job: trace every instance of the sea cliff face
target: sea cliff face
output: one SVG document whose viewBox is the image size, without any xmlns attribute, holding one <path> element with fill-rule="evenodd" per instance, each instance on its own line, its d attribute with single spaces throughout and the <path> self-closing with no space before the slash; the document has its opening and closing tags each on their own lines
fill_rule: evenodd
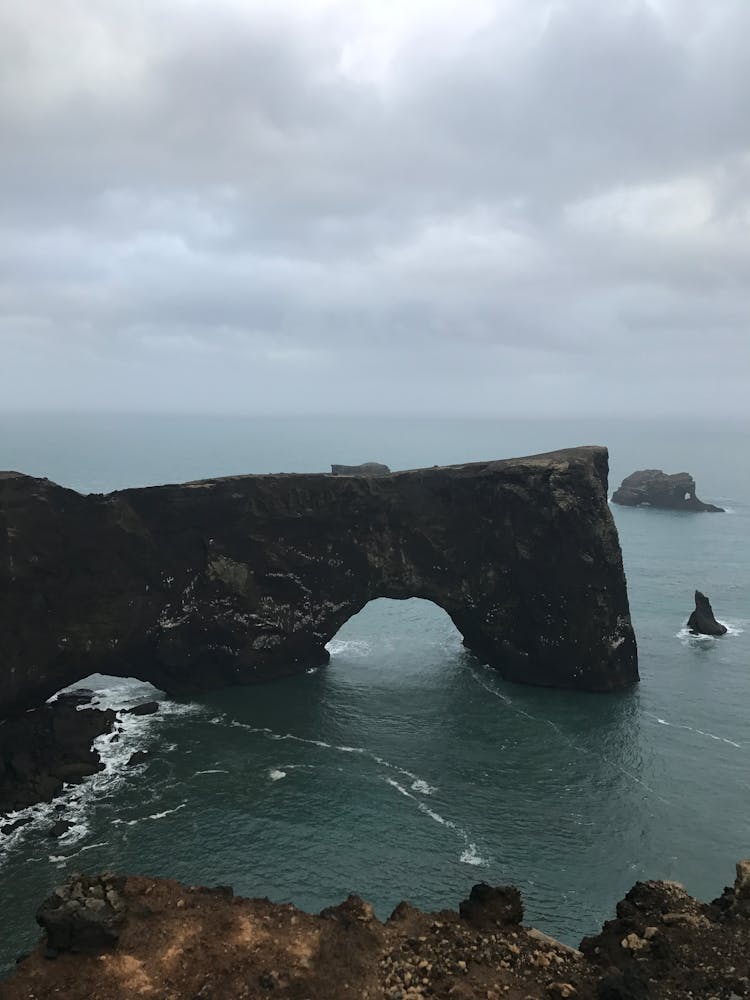
<svg viewBox="0 0 750 1000">
<path fill-rule="evenodd" d="M 140 677 L 170 693 L 265 680 L 327 661 L 326 644 L 352 615 L 374 598 L 428 598 L 448 612 L 468 647 L 510 680 L 600 692 L 619 688 L 638 680 L 636 649 L 618 538 L 606 498 L 608 464 L 606 448 L 587 447 L 510 460 L 412 471 L 380 476 L 284 475 L 244 476 L 84 496 L 48 481 L 14 473 L 0 473 L 0 716 L 40 702 L 60 688 L 92 672 Z"/>
</svg>

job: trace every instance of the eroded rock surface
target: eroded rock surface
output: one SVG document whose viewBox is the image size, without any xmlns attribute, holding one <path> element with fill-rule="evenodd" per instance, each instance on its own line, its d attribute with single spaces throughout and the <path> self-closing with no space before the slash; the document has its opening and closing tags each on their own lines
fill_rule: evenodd
<svg viewBox="0 0 750 1000">
<path fill-rule="evenodd" d="M 54 702 L 0 723 L 0 814 L 23 808 L 36 802 L 50 800 L 60 793 L 64 783 L 75 783 L 103 768 L 98 754 L 92 747 L 93 739 L 111 730 L 116 714 L 110 710 L 87 709 L 77 710 L 75 697 Z M 0 833 L 11 833 L 17 824 L 13 821 L 0 825 Z"/>
<path fill-rule="evenodd" d="M 688 619 L 687 626 L 693 633 L 715 636 L 724 635 L 727 631 L 727 627 L 716 620 L 709 600 L 702 592 L 695 590 L 695 608 Z"/>
<path fill-rule="evenodd" d="M 648 506 L 659 508 L 700 512 L 724 512 L 723 508 L 702 502 L 696 497 L 694 477 L 685 472 L 669 475 L 660 470 L 639 470 L 624 479 L 620 487 L 614 493 L 612 499 L 614 503 L 626 506 Z"/>
<path fill-rule="evenodd" d="M 618 538 L 606 497 L 608 464 L 606 448 L 585 447 L 518 459 L 402 472 L 384 476 L 280 475 L 234 477 L 84 496 L 46 480 L 0 472 L 0 715 L 31 705 L 92 671 L 139 677 L 170 693 L 277 678 L 328 660 L 326 645 L 343 624 L 373 598 L 428 598 L 445 609 L 471 650 L 510 680 L 535 684 L 606 692 L 638 680 L 636 649 Z"/>
<path fill-rule="evenodd" d="M 76 876 L 67 884 L 56 889 L 40 906 L 36 915 L 37 921 L 46 933 L 48 958 L 62 951 L 87 952 L 97 952 L 113 946 L 117 942 L 126 914 L 126 904 L 123 892 L 126 880 L 123 876 L 106 875 L 93 877 L 82 875 Z"/>
</svg>

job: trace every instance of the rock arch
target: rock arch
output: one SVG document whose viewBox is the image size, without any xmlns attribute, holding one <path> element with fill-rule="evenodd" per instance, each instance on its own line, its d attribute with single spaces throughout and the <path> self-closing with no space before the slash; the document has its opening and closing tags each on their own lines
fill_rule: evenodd
<svg viewBox="0 0 750 1000">
<path fill-rule="evenodd" d="M 519 459 L 409 471 L 376 477 L 295 474 L 234 477 L 85 496 L 43 480 L 14 473 L 0 473 L 0 715 L 37 702 L 63 686 L 93 671 L 136 676 L 172 692 L 274 678 L 327 660 L 326 644 L 347 620 L 375 597 L 430 599 L 449 614 L 470 649 L 512 681 L 560 687 L 610 691 L 638 680 L 637 659 L 618 538 L 606 499 L 607 449 L 587 446 Z"/>
</svg>

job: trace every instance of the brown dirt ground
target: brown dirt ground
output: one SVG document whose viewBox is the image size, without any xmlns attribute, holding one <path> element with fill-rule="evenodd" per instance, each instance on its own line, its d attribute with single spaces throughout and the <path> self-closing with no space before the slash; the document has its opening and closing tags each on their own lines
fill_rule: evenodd
<svg viewBox="0 0 750 1000">
<path fill-rule="evenodd" d="M 116 948 L 97 954 L 60 954 L 53 960 L 45 959 L 45 944 L 19 964 L 12 978 L 0 985 L 0 1000 L 133 1000 L 243 1000 L 250 997 L 284 1000 L 417 1000 L 422 997 L 457 1000 L 638 1000 L 739 1000 L 750 995 L 750 919 L 726 906 L 701 904 L 670 883 L 639 883 L 618 906 L 618 916 L 596 937 L 582 942 L 586 956 L 524 927 L 474 919 L 475 926 L 452 911 L 425 913 L 401 903 L 386 923 L 376 920 L 369 905 L 355 897 L 314 917 L 290 905 L 230 896 L 231 890 L 186 887 L 172 880 L 129 877 L 123 891 L 128 914 Z"/>
</svg>

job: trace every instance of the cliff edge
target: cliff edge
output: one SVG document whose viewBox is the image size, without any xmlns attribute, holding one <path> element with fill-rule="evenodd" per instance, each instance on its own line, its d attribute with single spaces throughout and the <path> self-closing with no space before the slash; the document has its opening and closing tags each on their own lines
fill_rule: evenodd
<svg viewBox="0 0 750 1000">
<path fill-rule="evenodd" d="M 189 887 L 170 880 L 109 875 L 76 877 L 42 904 L 37 917 L 48 937 L 0 988 L 0 1000 L 49 1000 L 63 996 L 70 1000 L 127 1000 L 137 995 L 159 1000 L 250 1000 L 273 997 L 306 1000 L 514 1000 L 726 1000 L 750 997 L 750 861 L 738 863 L 736 883 L 711 905 L 697 901 L 675 882 L 638 882 L 618 905 L 616 918 L 607 922 L 600 934 L 583 940 L 579 951 L 522 924 L 522 898 L 515 888 L 477 885 L 458 910 L 427 913 L 401 902 L 383 924 L 369 905 L 355 895 L 314 917 L 288 904 L 234 897 L 231 889 Z"/>
</svg>

